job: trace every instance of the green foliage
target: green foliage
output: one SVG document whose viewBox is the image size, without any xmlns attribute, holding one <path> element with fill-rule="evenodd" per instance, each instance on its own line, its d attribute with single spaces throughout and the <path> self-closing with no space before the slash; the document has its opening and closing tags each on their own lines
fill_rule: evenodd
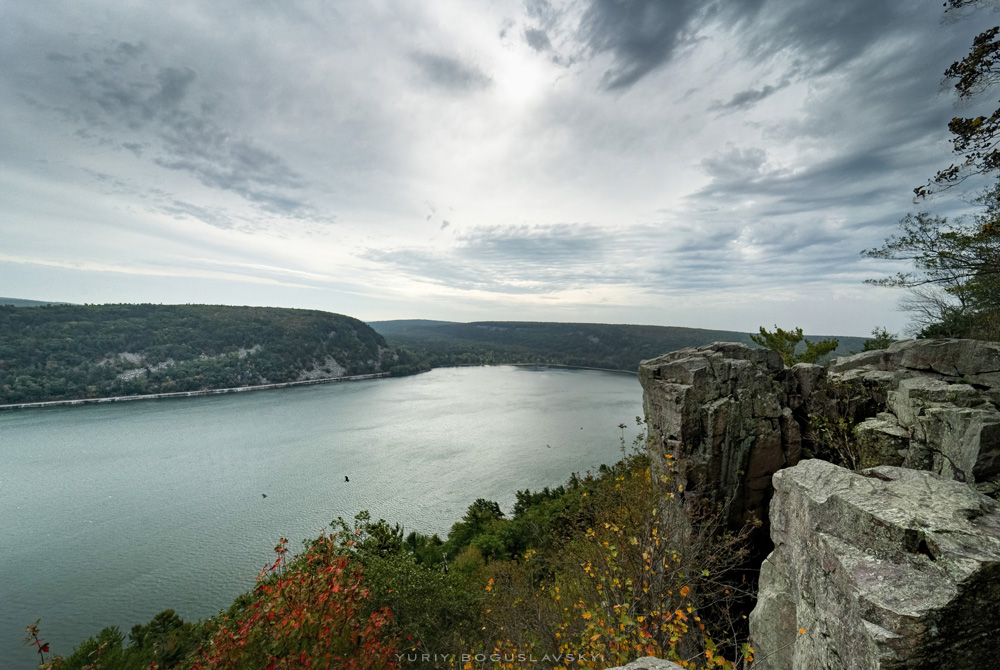
<svg viewBox="0 0 1000 670">
<path fill-rule="evenodd" d="M 117 627 L 105 627 L 99 634 L 84 641 L 67 657 L 55 656 L 41 667 L 56 670 L 147 670 L 154 665 L 161 670 L 186 667 L 186 661 L 205 640 L 206 630 L 203 624 L 185 622 L 172 610 L 165 610 L 154 617 L 148 624 L 134 626 L 126 641 L 125 637 Z"/>
<path fill-rule="evenodd" d="M 839 345 L 839 341 L 835 339 L 826 339 L 816 342 L 805 340 L 805 350 L 796 354 L 796 348 L 804 338 L 802 328 L 797 328 L 793 331 L 786 331 L 776 326 L 773 333 L 769 332 L 761 325 L 759 335 L 750 334 L 751 341 L 761 346 L 773 350 L 779 354 L 786 365 L 790 366 L 800 362 L 809 363 L 817 363 L 822 357 L 835 351 Z"/>
<path fill-rule="evenodd" d="M 405 354 L 402 361 L 387 348 L 384 338 L 365 324 L 351 317 L 310 310 L 202 305 L 52 305 L 37 307 L 0 306 L 0 404 L 220 388 L 293 381 L 305 374 L 327 376 L 362 374 L 383 371 L 404 371 L 415 364 Z M 343 368 L 343 373 L 331 367 L 333 360 Z"/>
<path fill-rule="evenodd" d="M 812 447 L 807 455 L 811 458 L 820 458 L 852 470 L 858 470 L 861 462 L 860 453 L 854 431 L 856 424 L 852 418 L 836 416 L 832 418 L 819 416 L 810 416 L 809 420 L 812 442 Z"/>
<path fill-rule="evenodd" d="M 865 464 L 862 451 L 855 430 L 861 422 L 885 410 L 885 399 L 869 389 L 861 379 L 838 380 L 830 379 L 827 391 L 827 399 L 820 412 L 808 416 L 807 430 L 803 433 L 803 454 L 805 458 L 819 458 L 852 470 L 879 464 Z"/>
<path fill-rule="evenodd" d="M 663 509 L 672 505 L 675 488 L 668 473 L 655 483 L 651 477 L 649 459 L 637 453 L 564 491 L 562 496 L 588 502 L 575 510 L 586 524 L 539 548 L 532 547 L 510 561 L 493 561 L 485 566 L 487 599 L 483 620 L 483 638 L 469 641 L 469 647 L 492 649 L 509 658 L 521 655 L 564 654 L 579 659 L 585 668 L 619 665 L 646 654 L 669 658 L 689 667 L 706 667 L 691 661 L 693 655 L 712 667 L 734 667 L 708 631 L 728 635 L 727 616 L 705 618 L 707 613 L 733 614 L 728 606 L 739 587 L 726 579 L 746 557 L 746 535 L 721 532 L 716 515 L 701 517 L 688 537 L 672 536 L 662 518 Z M 739 654 L 735 637 L 724 645 L 733 654 Z M 555 498 L 547 496 L 538 500 L 543 506 L 552 503 Z M 504 665 L 501 660 L 491 667 L 521 667 Z"/>
<path fill-rule="evenodd" d="M 889 333 L 885 327 L 875 327 L 872 332 L 873 337 L 865 341 L 863 347 L 863 351 L 881 350 L 886 349 L 894 342 L 898 339 L 896 333 Z"/>
</svg>

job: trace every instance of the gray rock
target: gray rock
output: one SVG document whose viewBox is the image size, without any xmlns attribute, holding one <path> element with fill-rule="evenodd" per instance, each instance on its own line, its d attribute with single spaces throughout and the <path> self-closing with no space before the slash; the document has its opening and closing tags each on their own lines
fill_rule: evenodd
<svg viewBox="0 0 1000 670">
<path fill-rule="evenodd" d="M 866 468 L 881 465 L 899 466 L 903 464 L 908 452 L 910 440 L 908 431 L 900 425 L 894 415 L 887 413 L 883 413 L 875 418 L 867 419 L 854 428 L 854 432 L 857 439 L 861 467 Z"/>
<path fill-rule="evenodd" d="M 995 606 L 1000 594 L 1000 504 L 963 484 L 926 472 L 884 466 L 855 473 L 819 460 L 807 460 L 774 475 L 775 494 L 771 506 L 771 534 L 775 547 L 761 569 L 759 602 L 749 618 L 756 655 L 755 669 L 820 669 L 961 668 L 984 667 L 1000 655 L 1000 610 Z"/>
<path fill-rule="evenodd" d="M 859 368 L 875 369 L 878 370 L 886 369 L 886 363 L 889 358 L 886 350 L 875 350 L 844 357 L 839 357 L 830 362 L 829 368 L 830 372 L 839 373 L 844 373 Z"/>
<path fill-rule="evenodd" d="M 738 528 L 752 517 L 765 519 L 771 492 L 771 474 L 798 461 L 801 453 L 801 430 L 790 407 L 790 397 L 803 398 L 802 385 L 809 391 L 822 382 L 823 370 L 817 366 L 798 366 L 788 370 L 775 352 L 735 343 L 718 343 L 681 350 L 640 363 L 639 376 L 648 423 L 649 446 L 655 474 L 670 474 L 672 488 L 683 487 L 684 494 L 679 499 L 691 510 L 702 500 L 729 504 L 729 523 Z"/>
<path fill-rule="evenodd" d="M 993 490 L 1000 479 L 1000 414 L 991 395 L 964 383 L 953 383 L 956 378 L 920 376 L 902 379 L 896 389 L 887 393 L 888 409 L 908 435 L 910 445 L 898 447 L 907 453 L 901 464 L 906 467 L 929 470 L 959 481 L 988 485 L 985 490 Z M 855 431 L 861 445 L 873 452 L 880 446 L 891 447 L 873 438 L 870 425 L 863 424 Z M 898 464 L 888 459 L 886 464 Z"/>
<path fill-rule="evenodd" d="M 836 359 L 829 366 L 830 372 L 840 374 L 860 368 L 871 370 L 893 370 L 904 369 L 928 372 L 954 377 L 964 378 L 973 383 L 988 386 L 1000 386 L 1000 343 L 975 340 L 949 339 L 940 340 L 924 339 L 920 340 L 905 340 L 893 343 L 886 350 L 872 351 Z"/>
<path fill-rule="evenodd" d="M 911 340 L 894 343 L 886 350 L 895 367 L 938 372 L 945 375 L 965 378 L 989 386 L 1000 385 L 1000 343 L 974 340 L 951 340 Z"/>
</svg>

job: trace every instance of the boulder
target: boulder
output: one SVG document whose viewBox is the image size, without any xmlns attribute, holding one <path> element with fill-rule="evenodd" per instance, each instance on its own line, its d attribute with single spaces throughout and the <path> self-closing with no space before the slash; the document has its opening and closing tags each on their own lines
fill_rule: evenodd
<svg viewBox="0 0 1000 670">
<path fill-rule="evenodd" d="M 900 425 L 895 416 L 890 413 L 881 413 L 875 417 L 865 420 L 855 428 L 854 433 L 857 439 L 860 467 L 865 468 L 881 465 L 898 466 L 902 465 L 908 453 L 910 441 L 909 431 Z"/>
<path fill-rule="evenodd" d="M 1000 543 L 1000 504 L 966 485 L 929 472 L 883 466 L 856 473 L 820 460 L 805 460 L 774 475 L 775 494 L 771 503 L 771 536 L 775 547 L 761 568 L 758 602 L 749 619 L 758 670 L 822 669 L 959 668 L 984 667 L 1000 655 Z"/>
</svg>

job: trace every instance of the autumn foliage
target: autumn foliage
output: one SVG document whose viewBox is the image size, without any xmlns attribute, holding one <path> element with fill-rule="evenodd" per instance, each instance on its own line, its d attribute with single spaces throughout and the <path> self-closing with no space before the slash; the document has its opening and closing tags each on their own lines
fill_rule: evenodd
<svg viewBox="0 0 1000 670">
<path fill-rule="evenodd" d="M 334 537 L 324 534 L 314 541 L 305 553 L 290 562 L 286 561 L 287 540 L 282 539 L 275 549 L 278 557 L 271 566 L 262 572 L 251 601 L 235 618 L 221 617 L 193 670 L 235 670 L 252 669 L 277 670 L 305 668 L 328 669 L 396 669 L 394 643 L 381 635 L 390 618 L 388 609 L 365 610 L 370 591 L 363 586 L 362 566 L 352 563 Z"/>
<path fill-rule="evenodd" d="M 592 527 L 567 539 L 556 552 L 545 554 L 531 549 L 517 562 L 491 564 L 483 629 L 490 641 L 486 649 L 490 663 L 463 667 L 521 668 L 533 666 L 524 659 L 548 660 L 555 669 L 613 667 L 646 655 L 667 658 L 689 668 L 735 668 L 752 660 L 752 649 L 734 638 L 718 617 L 713 618 L 725 640 L 717 643 L 697 604 L 725 601 L 736 589 L 718 578 L 744 558 L 744 537 L 713 533 L 707 544 L 672 536 L 661 518 L 661 505 L 669 499 L 670 474 L 654 482 L 647 458 L 633 455 L 607 471 L 585 495 L 597 499 Z"/>
</svg>

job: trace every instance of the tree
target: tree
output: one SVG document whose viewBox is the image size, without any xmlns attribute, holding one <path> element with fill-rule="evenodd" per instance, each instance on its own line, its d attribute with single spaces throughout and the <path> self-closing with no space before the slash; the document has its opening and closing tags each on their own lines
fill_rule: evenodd
<svg viewBox="0 0 1000 670">
<path fill-rule="evenodd" d="M 887 239 L 881 248 L 862 251 L 863 255 L 876 259 L 909 261 L 915 269 L 888 277 L 865 280 L 871 284 L 909 289 L 909 295 L 901 303 L 902 308 L 914 315 L 910 330 L 922 337 L 966 337 L 994 339 L 1000 336 L 1000 184 L 995 184 L 982 192 L 975 202 L 984 208 L 978 215 L 953 221 L 924 212 L 908 215 L 899 222 L 899 233 Z M 956 185 L 973 175 L 1000 176 L 1000 108 L 988 115 L 953 118 L 949 124 L 954 152 L 962 159 L 936 174 L 926 185 L 913 189 L 918 199 Z M 944 77 L 953 80 L 959 100 L 970 100 L 1000 82 L 1000 25 L 984 30 L 975 38 L 968 54 L 947 68 Z M 945 18 L 955 19 L 974 12 L 989 4 L 1000 9 L 998 0 L 945 0 Z"/>
<path fill-rule="evenodd" d="M 797 328 L 793 331 L 787 331 L 775 326 L 775 333 L 770 333 L 761 325 L 758 335 L 750 334 L 750 338 L 759 345 L 777 352 L 781 357 L 784 364 L 790 366 L 800 362 L 815 363 L 824 356 L 834 351 L 839 345 L 839 341 L 835 339 L 825 339 L 815 343 L 805 339 L 806 350 L 799 354 L 794 353 L 798 345 L 804 338 L 802 328 Z"/>
<path fill-rule="evenodd" d="M 904 217 L 899 224 L 900 233 L 888 238 L 881 248 L 865 250 L 862 255 L 877 259 L 908 261 L 915 269 L 888 277 L 865 280 L 869 284 L 910 289 L 909 297 L 902 302 L 902 308 L 914 315 L 912 330 L 928 337 L 970 337 L 984 339 L 994 339 L 1000 336 L 1000 183 L 976 199 L 984 208 L 983 212 L 968 220 L 950 223 L 944 217 L 935 217 L 925 212 Z"/>
<path fill-rule="evenodd" d="M 869 351 L 887 349 L 892 343 L 896 341 L 897 337 L 896 333 L 889 333 L 885 327 L 875 327 L 872 332 L 873 337 L 865 341 L 863 347 L 863 351 Z"/>
<path fill-rule="evenodd" d="M 922 198 L 936 191 L 953 186 L 976 174 L 992 174 L 1000 170 L 1000 107 L 989 114 L 972 117 L 954 117 L 947 126 L 952 135 L 953 150 L 962 159 L 939 172 L 926 184 L 914 189 L 915 196 Z M 962 60 L 954 62 L 944 73 L 946 78 L 954 80 L 954 86 L 960 100 L 969 100 L 984 92 L 1000 81 L 1000 26 L 995 26 L 984 31 L 974 38 L 970 51 Z M 957 15 L 976 10 L 989 3 L 985 0 L 949 0 L 945 3 L 946 14 Z"/>
</svg>

